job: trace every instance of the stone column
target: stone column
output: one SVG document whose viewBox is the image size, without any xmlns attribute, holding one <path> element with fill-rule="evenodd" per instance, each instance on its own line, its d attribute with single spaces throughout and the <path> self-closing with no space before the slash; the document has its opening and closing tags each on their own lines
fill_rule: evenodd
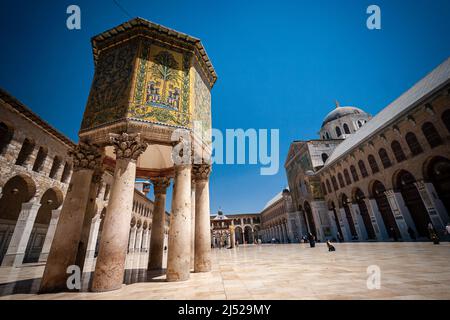
<svg viewBox="0 0 450 320">
<path fill-rule="evenodd" d="M 148 250 L 148 229 L 144 229 L 143 233 L 142 248 L 142 252 L 147 252 Z"/>
<path fill-rule="evenodd" d="M 141 252 L 142 244 L 142 239 L 143 231 L 142 226 L 137 229 L 135 245 L 134 248 L 135 248 L 135 252 Z"/>
<path fill-rule="evenodd" d="M 210 236 L 210 217 L 209 194 L 209 177 L 211 170 L 211 166 L 206 164 L 199 165 L 194 165 L 193 171 L 195 176 L 196 184 L 196 192 L 195 190 L 196 197 L 195 201 L 196 205 L 195 222 L 195 261 L 194 272 L 209 272 L 211 269 L 211 257 Z"/>
<path fill-rule="evenodd" d="M 97 146 L 84 143 L 80 143 L 70 153 L 73 159 L 73 171 L 66 196 L 64 201 L 54 237 L 50 250 L 41 283 L 39 292 L 42 293 L 54 292 L 67 290 L 66 280 L 68 276 L 67 271 L 68 266 L 75 264 L 85 214 L 89 197 L 89 188 L 85 186 L 90 186 L 94 170 L 100 168 L 102 159 L 101 151 Z"/>
<path fill-rule="evenodd" d="M 148 267 L 149 270 L 155 270 L 162 269 L 163 263 L 164 243 L 165 233 L 164 235 L 165 227 L 165 219 L 166 217 L 165 210 L 166 192 L 167 188 L 170 184 L 170 179 L 165 177 L 160 177 L 158 178 L 153 178 L 151 181 L 154 187 L 155 198 L 153 215 L 152 220 L 152 224 L 150 246 L 150 255 Z"/>
<path fill-rule="evenodd" d="M 47 230 L 46 236 L 39 258 L 39 262 L 44 262 L 47 260 L 50 249 L 55 233 L 57 225 L 61 211 L 61 209 L 55 209 L 57 210 L 52 210 L 52 214 L 48 229 Z"/>
<path fill-rule="evenodd" d="M 377 204 L 375 199 L 365 198 L 364 200 L 369 212 L 370 218 L 372 222 L 376 236 L 377 240 L 388 240 L 389 238 L 388 234 L 386 229 L 380 212 L 379 212 Z"/>
<path fill-rule="evenodd" d="M 430 220 L 437 231 L 438 230 L 444 230 L 445 226 L 444 222 L 446 222 L 448 218 L 447 212 L 439 199 L 432 183 L 426 183 L 422 180 L 414 183 L 419 192 L 425 207 L 426 207 Z"/>
<path fill-rule="evenodd" d="M 386 190 L 385 194 L 387 198 L 393 214 L 401 235 L 400 235 L 403 240 L 411 240 L 408 232 L 407 231 L 409 226 L 414 230 L 415 234 L 418 234 L 411 216 L 410 215 L 409 211 L 404 202 L 404 200 L 400 192 L 396 192 L 393 190 Z"/>
<path fill-rule="evenodd" d="M 36 216 L 39 209 L 41 205 L 36 199 L 33 199 L 29 202 L 22 204 L 22 208 L 15 226 L 13 234 L 11 239 L 5 256 L 2 262 L 2 266 L 12 266 L 17 267 L 21 266 L 24 258 L 26 249 L 33 227 Z"/>
<path fill-rule="evenodd" d="M 88 200 L 84 217 L 83 224 L 80 241 L 78 246 L 78 250 L 75 264 L 80 267 L 82 273 L 83 271 L 90 234 L 92 221 L 97 213 L 96 202 L 98 190 L 101 185 L 103 170 L 96 170 L 93 175 L 91 183 L 89 189 L 89 193 Z"/>
<path fill-rule="evenodd" d="M 174 167 L 175 171 L 172 201 L 172 208 L 170 218 L 167 268 L 166 281 L 181 281 L 189 279 L 190 267 L 190 252 L 191 230 L 191 164 L 176 164 Z M 202 192 L 199 187 L 196 191 L 196 199 Z M 198 201 L 196 208 L 202 206 Z M 197 210 L 196 215 L 200 212 Z"/>
<path fill-rule="evenodd" d="M 193 269 L 195 268 L 195 226 L 196 222 L 195 217 L 196 205 L 195 207 L 196 200 L 195 196 L 196 197 L 195 189 L 196 185 L 195 178 L 192 174 L 191 187 L 191 243 L 191 253 L 190 268 Z"/>
<path fill-rule="evenodd" d="M 87 248 L 86 256 L 85 260 L 88 259 L 93 259 L 95 255 L 96 246 L 101 222 L 101 215 L 99 212 L 96 216 L 92 221 L 90 229 L 90 233 Z"/>
<path fill-rule="evenodd" d="M 134 226 L 131 226 L 131 229 L 129 233 L 128 248 L 128 253 L 133 253 L 134 251 L 136 240 L 137 228 L 134 224 Z"/>
<path fill-rule="evenodd" d="M 352 237 L 348 221 L 347 222 L 345 210 L 344 208 L 339 208 L 339 212 L 338 210 L 337 213 L 343 234 L 344 241 L 351 241 L 352 239 Z"/>
<path fill-rule="evenodd" d="M 235 244 L 236 240 L 235 235 L 235 229 L 233 221 L 232 224 L 230 227 L 230 242 L 231 248 L 235 248 Z"/>
<path fill-rule="evenodd" d="M 132 208 L 134 193 L 134 186 L 136 174 L 136 159 L 145 151 L 147 144 L 141 141 L 139 134 L 132 134 L 122 133 L 121 135 L 117 134 L 110 134 L 111 141 L 115 148 L 116 162 L 113 184 L 105 218 L 97 260 L 91 290 L 95 292 L 100 292 L 114 290 L 118 289 L 122 286 L 124 274 L 130 223 L 132 215 Z"/>
<path fill-rule="evenodd" d="M 358 204 L 352 203 L 353 204 L 349 204 L 351 213 L 358 236 L 359 241 L 364 241 L 369 238 L 368 237 L 367 231 L 366 231 L 364 222 L 362 218 Z"/>
</svg>

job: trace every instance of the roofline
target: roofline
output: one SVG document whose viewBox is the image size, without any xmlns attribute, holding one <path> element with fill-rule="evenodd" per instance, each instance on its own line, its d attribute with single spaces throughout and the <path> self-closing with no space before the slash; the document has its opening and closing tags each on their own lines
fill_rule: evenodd
<svg viewBox="0 0 450 320">
<path fill-rule="evenodd" d="M 72 148 L 77 144 L 69 138 L 58 130 L 45 121 L 39 116 L 17 99 L 4 89 L 0 87 L 0 99 L 1 99 L 12 107 L 18 112 L 36 124 L 44 130 L 48 132 L 60 141 L 65 144 Z"/>
<path fill-rule="evenodd" d="M 186 41 L 195 47 L 194 51 L 200 55 L 205 65 L 209 72 L 212 79 L 210 82 L 210 87 L 213 87 L 217 79 L 217 75 L 210 59 L 200 39 L 190 36 L 186 34 L 150 21 L 140 17 L 136 17 L 119 25 L 101 33 L 91 38 L 92 47 L 94 58 L 94 63 L 96 64 L 99 52 L 98 45 L 99 43 L 120 33 L 130 30 L 135 27 L 142 26 L 150 29 L 173 39 L 178 40 Z"/>
<path fill-rule="evenodd" d="M 394 117 L 387 121 L 382 125 L 358 142 L 347 149 L 347 151 L 329 163 L 327 163 L 320 169 L 314 173 L 319 174 L 324 170 L 327 170 L 331 166 L 339 161 L 344 157 L 356 149 L 356 148 L 365 143 L 394 123 L 400 118 L 404 116 L 410 112 L 417 107 L 424 103 L 423 102 L 427 100 L 436 93 L 444 88 L 450 84 L 450 80 L 447 80 L 440 85 L 435 88 L 427 93 L 421 98 L 417 100 Z M 410 90 L 414 85 L 407 90 L 398 97 L 391 103 L 386 106 L 386 107 L 381 110 L 385 109 Z M 432 71 L 423 78 L 420 81 L 428 76 Z"/>
</svg>

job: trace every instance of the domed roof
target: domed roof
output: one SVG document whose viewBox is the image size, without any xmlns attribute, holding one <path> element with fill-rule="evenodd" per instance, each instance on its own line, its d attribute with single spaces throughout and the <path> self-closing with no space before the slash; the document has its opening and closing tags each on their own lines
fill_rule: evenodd
<svg viewBox="0 0 450 320">
<path fill-rule="evenodd" d="M 358 114 L 368 115 L 367 114 L 367 113 L 361 109 L 351 106 L 342 106 L 342 107 L 337 103 L 335 109 L 329 113 L 328 114 L 324 119 L 323 124 L 322 122 L 322 127 L 326 124 L 332 121 L 343 117 L 347 115 Z"/>
</svg>

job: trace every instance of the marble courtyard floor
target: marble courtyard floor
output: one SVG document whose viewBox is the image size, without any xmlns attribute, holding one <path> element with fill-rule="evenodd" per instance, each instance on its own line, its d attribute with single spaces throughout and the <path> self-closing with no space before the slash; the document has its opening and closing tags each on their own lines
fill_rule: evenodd
<svg viewBox="0 0 450 320">
<path fill-rule="evenodd" d="M 0 299 L 450 299 L 450 243 L 446 242 L 436 246 L 429 242 L 419 243 L 350 243 L 336 244 L 337 252 L 328 252 L 324 244 L 319 244 L 313 249 L 304 244 L 248 245 L 233 250 L 227 249 L 213 249 L 213 268 L 211 273 L 191 274 L 191 278 L 184 282 L 165 282 L 162 274 L 147 274 L 144 270 L 148 257 L 144 254 L 128 257 L 127 263 L 128 267 L 125 277 L 125 284 L 120 290 L 103 293 L 65 293 L 36 295 L 44 266 L 40 265 L 32 265 L 19 268 L 0 268 Z M 381 270 L 381 289 L 368 290 L 366 283 L 368 277 L 367 270 L 368 265 L 378 265 Z"/>
</svg>

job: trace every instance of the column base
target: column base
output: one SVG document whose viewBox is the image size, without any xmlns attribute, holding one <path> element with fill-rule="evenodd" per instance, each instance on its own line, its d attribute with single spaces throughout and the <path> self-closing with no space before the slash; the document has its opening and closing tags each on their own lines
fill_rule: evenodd
<svg viewBox="0 0 450 320">
<path fill-rule="evenodd" d="M 181 275 L 177 273 L 167 273 L 166 276 L 166 281 L 169 282 L 174 282 L 185 281 L 189 280 L 189 273 L 186 277 L 186 275 Z"/>
<path fill-rule="evenodd" d="M 118 290 L 122 288 L 123 284 L 120 285 L 112 287 L 98 288 L 90 288 L 90 292 L 106 292 Z"/>
<path fill-rule="evenodd" d="M 194 271 L 195 273 L 210 272 L 211 270 L 211 264 L 203 264 L 201 265 L 195 266 Z"/>
</svg>

